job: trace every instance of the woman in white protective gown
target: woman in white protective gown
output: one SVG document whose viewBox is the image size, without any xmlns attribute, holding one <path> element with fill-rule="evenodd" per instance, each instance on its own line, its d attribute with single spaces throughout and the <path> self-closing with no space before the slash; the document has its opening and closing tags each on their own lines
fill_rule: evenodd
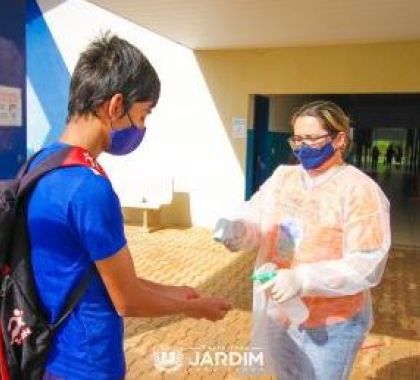
<svg viewBox="0 0 420 380">
<path fill-rule="evenodd" d="M 266 367 L 281 380 L 331 380 L 348 379 L 356 354 L 372 324 L 372 309 L 369 289 L 377 285 L 381 280 L 390 246 L 389 202 L 377 184 L 360 170 L 344 162 L 344 154 L 349 142 L 349 119 L 339 106 L 331 102 L 319 101 L 302 106 L 292 117 L 293 135 L 288 141 L 300 164 L 290 166 L 280 165 L 273 174 L 234 216 L 221 219 L 216 226 L 216 236 L 231 250 L 258 250 L 255 271 L 257 275 L 274 268 L 274 278 L 261 286 L 257 281 L 254 286 L 252 344 L 264 349 Z"/>
</svg>

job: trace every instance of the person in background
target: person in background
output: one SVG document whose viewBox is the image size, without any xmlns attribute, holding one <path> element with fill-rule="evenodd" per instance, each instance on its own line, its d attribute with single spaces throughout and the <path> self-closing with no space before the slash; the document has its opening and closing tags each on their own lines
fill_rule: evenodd
<svg viewBox="0 0 420 380">
<path fill-rule="evenodd" d="M 386 162 L 386 166 L 389 171 L 392 169 L 392 164 L 395 154 L 395 150 L 392 143 L 390 143 L 386 151 L 385 156 Z"/>
<path fill-rule="evenodd" d="M 236 214 L 220 220 L 216 226 L 217 237 L 230 250 L 258 250 L 255 273 L 268 264 L 277 268 L 265 291 L 254 288 L 254 308 L 253 341 L 263 348 L 271 371 L 281 380 L 325 380 L 348 379 L 356 354 L 372 324 L 370 289 L 380 283 L 390 247 L 390 218 L 389 201 L 376 183 L 356 167 L 345 163 L 343 157 L 349 142 L 349 119 L 339 106 L 329 101 L 316 101 L 303 106 L 294 113 L 291 121 L 294 133 L 289 143 L 300 164 L 289 166 L 280 165 L 273 174 Z M 294 299 L 300 300 L 306 310 L 306 320 L 296 325 L 292 323 L 297 310 L 285 307 Z M 276 318 L 266 305 L 274 304 L 283 312 L 282 318 Z"/>
<path fill-rule="evenodd" d="M 398 170 L 400 168 L 402 164 L 403 154 L 403 150 L 401 146 L 402 145 L 398 145 L 395 150 L 395 163 Z"/>
<path fill-rule="evenodd" d="M 377 169 L 378 162 L 380 154 L 380 153 L 379 149 L 377 145 L 375 145 L 372 147 L 371 156 L 371 167 L 373 171 L 376 171 Z"/>
<path fill-rule="evenodd" d="M 69 146 L 80 148 L 92 168 L 79 166 L 56 169 L 40 179 L 29 199 L 27 219 L 33 270 L 36 286 L 50 323 L 55 322 L 68 296 L 86 272 L 94 268 L 94 275 L 85 294 L 55 336 L 47 361 L 44 379 L 77 380 L 115 380 L 125 378 L 125 364 L 123 346 L 123 317 L 154 317 L 177 314 L 216 321 L 224 317 L 231 305 L 224 299 L 201 297 L 195 289 L 187 286 L 168 286 L 137 277 L 125 235 L 122 215 L 119 200 L 103 170 L 95 159 L 103 152 L 115 155 L 127 155 L 139 146 L 145 133 L 145 122 L 158 100 L 160 92 L 160 82 L 156 72 L 142 52 L 126 41 L 109 33 L 94 40 L 80 56 L 71 79 L 66 129 L 58 141 L 47 147 L 34 158 L 32 169 L 54 152 Z"/>
</svg>

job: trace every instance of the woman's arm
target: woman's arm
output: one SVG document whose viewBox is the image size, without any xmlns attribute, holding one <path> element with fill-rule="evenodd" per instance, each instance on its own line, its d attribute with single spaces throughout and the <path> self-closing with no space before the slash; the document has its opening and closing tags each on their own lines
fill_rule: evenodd
<svg viewBox="0 0 420 380">
<path fill-rule="evenodd" d="M 272 196 L 273 188 L 281 181 L 280 177 L 284 167 L 280 165 L 275 171 L 271 177 L 267 179 L 257 192 L 253 195 L 249 201 L 243 203 L 233 214 L 220 219 L 218 221 L 215 228 L 214 238 L 225 245 L 229 250 L 234 251 L 242 250 L 249 251 L 253 250 L 259 247 L 264 214 L 267 208 L 267 204 Z"/>
<path fill-rule="evenodd" d="M 367 252 L 354 252 L 346 254 L 343 258 L 338 260 L 324 261 L 307 264 L 302 264 L 294 268 L 295 273 L 298 280 L 301 285 L 301 296 L 314 296 L 337 297 L 356 294 L 366 289 L 374 287 L 380 282 L 385 266 L 389 250 L 385 248 Z"/>
<path fill-rule="evenodd" d="M 302 295 L 311 295 L 335 297 L 355 294 L 364 290 L 375 286 L 380 282 L 385 266 L 391 242 L 389 202 L 378 186 L 371 186 L 362 185 L 354 189 L 348 197 L 344 206 L 343 249 L 343 258 L 336 260 L 326 261 L 297 265 L 294 270 L 302 288 Z"/>
</svg>

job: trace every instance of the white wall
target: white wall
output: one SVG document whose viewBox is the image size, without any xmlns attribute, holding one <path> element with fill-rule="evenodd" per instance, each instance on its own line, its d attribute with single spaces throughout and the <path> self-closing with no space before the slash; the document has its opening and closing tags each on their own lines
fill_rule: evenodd
<svg viewBox="0 0 420 380">
<path fill-rule="evenodd" d="M 133 193 L 133 189 L 140 187 L 139 179 L 141 174 L 148 173 L 154 176 L 174 176 L 174 191 L 189 194 L 191 220 L 193 225 L 212 227 L 216 218 L 244 198 L 244 176 L 218 113 L 192 51 L 188 49 L 82 0 L 69 0 L 51 9 L 47 0 L 37 0 L 40 7 L 45 10 L 44 16 L 68 68 L 72 72 L 80 53 L 94 37 L 102 31 L 109 30 L 137 46 L 145 53 L 156 69 L 162 82 L 161 97 L 157 106 L 147 121 L 148 130 L 144 141 L 138 150 L 125 157 L 112 157 L 105 154 L 101 159 L 124 204 L 124 193 Z M 33 114 L 43 114 L 34 94 L 28 101 L 28 118 Z M 33 138 L 38 133 L 31 131 L 28 138 Z M 176 216 L 170 219 L 176 222 Z M 180 204 L 176 207 L 189 206 Z"/>
</svg>

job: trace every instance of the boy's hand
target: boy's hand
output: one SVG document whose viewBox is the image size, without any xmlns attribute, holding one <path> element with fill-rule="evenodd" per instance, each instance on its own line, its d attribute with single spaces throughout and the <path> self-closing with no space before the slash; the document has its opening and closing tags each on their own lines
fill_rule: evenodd
<svg viewBox="0 0 420 380">
<path fill-rule="evenodd" d="M 195 299 L 200 297 L 200 294 L 193 288 L 189 286 L 174 286 L 168 285 L 166 289 L 165 290 L 165 294 L 170 297 L 174 299 L 186 300 Z"/>
<path fill-rule="evenodd" d="M 231 309 L 231 304 L 223 298 L 209 297 L 204 297 L 200 298 L 191 299 L 186 302 L 186 306 L 184 314 L 189 317 L 199 319 L 204 318 L 211 321 L 216 321 L 221 319 L 225 317 L 226 313 Z"/>
</svg>

